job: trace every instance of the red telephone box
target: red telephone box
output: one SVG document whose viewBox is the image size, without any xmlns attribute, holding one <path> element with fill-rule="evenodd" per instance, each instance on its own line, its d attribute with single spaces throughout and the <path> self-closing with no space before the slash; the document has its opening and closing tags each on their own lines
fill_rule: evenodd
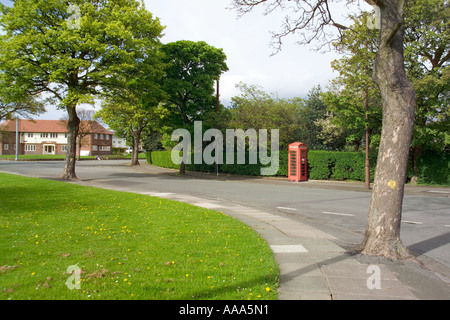
<svg viewBox="0 0 450 320">
<path fill-rule="evenodd" d="M 288 180 L 297 182 L 302 181 L 308 181 L 307 160 L 307 147 L 305 143 L 296 142 L 289 145 L 288 158 Z"/>
</svg>

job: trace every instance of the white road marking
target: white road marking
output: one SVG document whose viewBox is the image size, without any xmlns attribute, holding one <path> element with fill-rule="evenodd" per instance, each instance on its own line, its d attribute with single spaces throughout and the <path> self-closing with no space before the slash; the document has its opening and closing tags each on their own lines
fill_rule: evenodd
<svg viewBox="0 0 450 320">
<path fill-rule="evenodd" d="M 426 192 L 433 193 L 437 193 L 450 194 L 450 191 L 446 191 L 434 190 L 429 190 Z"/>
<path fill-rule="evenodd" d="M 197 206 L 198 206 L 209 209 L 222 208 L 223 206 L 219 204 L 215 204 L 206 202 L 201 202 L 197 203 L 193 203 Z"/>
<path fill-rule="evenodd" d="M 175 194 L 173 193 L 163 193 L 147 192 L 142 192 L 142 194 L 144 194 L 156 197 L 165 197 L 170 196 Z"/>
<path fill-rule="evenodd" d="M 279 209 L 288 210 L 295 211 L 298 209 L 286 207 L 276 207 Z"/>
<path fill-rule="evenodd" d="M 411 224 L 421 225 L 423 224 L 422 222 L 418 222 L 414 221 L 403 220 L 402 222 L 404 223 Z"/>
<path fill-rule="evenodd" d="M 355 215 L 351 214 L 341 213 L 331 212 L 325 211 L 321 213 L 332 215 L 347 216 L 355 217 L 353 216 Z"/>
<path fill-rule="evenodd" d="M 449 227 L 450 229 L 450 225 L 444 225 L 445 227 Z"/>
</svg>

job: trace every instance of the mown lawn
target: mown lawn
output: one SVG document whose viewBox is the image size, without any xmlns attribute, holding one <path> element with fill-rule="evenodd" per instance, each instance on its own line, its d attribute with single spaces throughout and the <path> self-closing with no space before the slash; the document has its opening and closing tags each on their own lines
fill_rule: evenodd
<svg viewBox="0 0 450 320">
<path fill-rule="evenodd" d="M 228 299 L 232 300 L 277 299 L 276 289 L 278 282 L 278 268 L 268 245 L 257 233 L 246 225 L 221 213 L 165 199 L 130 193 L 111 191 L 56 181 L 31 178 L 0 173 L 0 299 L 184 299 Z M 75 266 L 80 268 L 79 275 L 71 273 Z"/>
</svg>

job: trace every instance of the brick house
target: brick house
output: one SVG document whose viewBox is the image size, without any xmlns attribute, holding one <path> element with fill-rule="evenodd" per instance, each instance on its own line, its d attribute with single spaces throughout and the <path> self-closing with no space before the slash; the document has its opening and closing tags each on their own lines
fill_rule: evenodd
<svg viewBox="0 0 450 320">
<path fill-rule="evenodd" d="M 19 155 L 38 155 L 42 154 L 55 155 L 65 155 L 67 148 L 67 138 L 68 134 L 67 125 L 67 121 L 61 120 L 19 120 Z M 109 131 L 97 122 L 89 122 L 89 125 L 84 123 L 88 121 L 84 121 L 79 125 L 85 128 L 89 128 L 82 140 L 81 150 L 76 150 L 82 155 L 88 155 L 92 156 L 99 155 L 112 155 L 112 137 L 113 133 Z M 16 152 L 16 120 L 6 120 L 0 127 L 0 155 L 14 155 Z"/>
</svg>

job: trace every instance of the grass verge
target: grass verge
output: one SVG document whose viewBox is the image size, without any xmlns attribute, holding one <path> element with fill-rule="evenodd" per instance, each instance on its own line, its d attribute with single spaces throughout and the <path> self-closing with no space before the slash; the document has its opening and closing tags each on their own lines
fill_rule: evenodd
<svg viewBox="0 0 450 320">
<path fill-rule="evenodd" d="M 253 230 L 246 225 L 219 212 L 165 199 L 130 193 L 106 190 L 55 181 L 24 177 L 0 173 L 0 299 L 74 299 L 157 299 L 215 299 L 238 300 L 275 299 L 279 273 L 272 252 L 266 242 Z M 78 274 L 73 271 L 75 265 L 80 269 Z"/>
</svg>

